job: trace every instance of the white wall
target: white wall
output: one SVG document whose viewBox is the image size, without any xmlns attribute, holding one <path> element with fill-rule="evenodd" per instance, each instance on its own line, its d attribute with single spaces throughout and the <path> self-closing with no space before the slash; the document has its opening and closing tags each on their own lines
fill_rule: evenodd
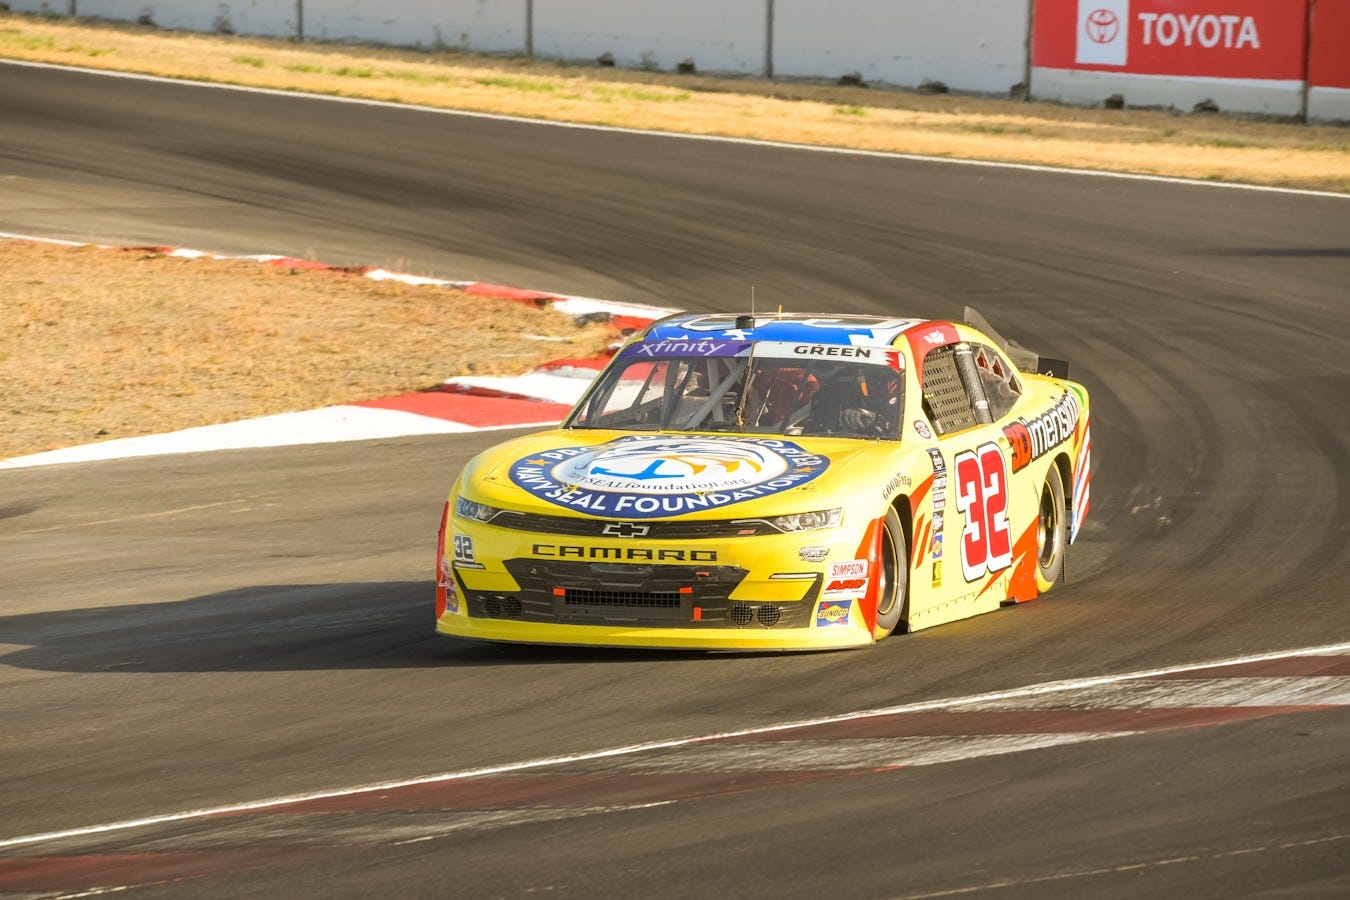
<svg viewBox="0 0 1350 900">
<path fill-rule="evenodd" d="M 1028 22 L 1028 0 L 848 0 L 828 3 L 817 0 L 775 0 L 774 74 L 778 75 L 836 77 L 856 70 L 866 80 L 913 87 L 927 80 L 942 81 L 952 89 L 1003 93 L 1024 80 Z"/>
<path fill-rule="evenodd" d="M 1106 98 L 1119 93 L 1128 106 L 1154 106 L 1171 107 L 1188 112 L 1200 101 L 1209 100 L 1225 111 L 1238 111 L 1287 116 L 1300 115 L 1302 101 L 1302 81 L 1248 80 L 1124 74 L 1112 72 L 1035 68 L 1030 79 L 1033 99 L 1057 101 L 1073 105 L 1100 106 Z"/>
<path fill-rule="evenodd" d="M 397 45 L 432 47 L 444 46 L 487 52 L 525 52 L 525 0 L 304 0 L 304 29 L 306 38 L 326 40 L 365 41 Z"/>
<path fill-rule="evenodd" d="M 1314 86 L 1309 89 L 1307 116 L 1310 120 L 1323 121 L 1350 121 L 1350 89 L 1344 88 Z"/>
<path fill-rule="evenodd" d="M 238 34 L 285 37 L 295 35 L 295 0 L 76 0 L 77 15 L 135 22 L 145 14 L 159 27 L 205 32 L 214 32 L 227 28 Z M 64 15 L 69 12 L 70 0 L 6 0 L 12 11 L 19 12 L 51 12 Z"/>
<path fill-rule="evenodd" d="M 646 65 L 669 71 L 685 59 L 693 59 L 699 71 L 762 73 L 764 63 L 766 26 L 765 0 L 534 0 L 534 51 L 539 56 L 591 61 L 608 51 L 620 66 L 637 68 Z"/>
<path fill-rule="evenodd" d="M 925 81 L 942 81 L 954 90 L 1003 93 L 1024 80 L 1029 0 L 774 0 L 773 66 L 775 75 L 833 78 L 856 71 L 866 80 L 913 87 Z M 620 66 L 670 69 L 691 58 L 700 71 L 761 74 L 765 64 L 766 0 L 534 0 L 534 52 L 541 57 L 591 61 L 608 51 Z M 524 52 L 526 45 L 526 0 L 304 0 L 304 36 L 313 39 L 364 41 L 427 47 L 445 46 L 490 52 Z M 1126 104 L 1173 106 L 1185 111 L 1201 100 L 1213 100 L 1221 108 L 1297 116 L 1302 102 L 1303 83 L 1199 79 L 1036 68 L 1030 86 L 1034 98 L 1097 106 L 1113 94 L 1123 94 Z M 294 36 L 296 25 L 296 0 L 76 0 L 78 15 L 133 21 L 146 14 L 161 27 L 211 32 L 225 25 L 238 34 Z M 1314 87 L 1308 91 L 1308 115 L 1315 119 L 1350 119 L 1350 89 Z M 71 0 L 7 0 L 13 11 L 68 14 Z"/>
</svg>

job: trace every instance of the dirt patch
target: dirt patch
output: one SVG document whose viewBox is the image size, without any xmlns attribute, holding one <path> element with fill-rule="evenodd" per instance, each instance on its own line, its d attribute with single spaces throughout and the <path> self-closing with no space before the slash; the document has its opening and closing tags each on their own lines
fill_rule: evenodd
<svg viewBox="0 0 1350 900">
<path fill-rule="evenodd" d="M 610 331 L 601 325 L 580 325 L 563 314 L 518 303 L 470 296 L 454 289 L 381 282 L 337 272 L 282 268 L 248 261 L 174 258 L 152 252 L 0 241 L 0 417 L 0 459 L 73 445 L 345 403 L 424 389 L 455 375 L 523 372 L 553 358 L 593 356 L 609 343 Z"/>
<path fill-rule="evenodd" d="M 1350 192 L 1350 130 L 1213 115 L 1136 110 L 1082 110 L 1047 104 L 741 78 L 717 78 L 631 71 L 449 53 L 430 53 L 172 32 L 136 26 L 0 14 L 0 56 L 184 78 L 323 93 L 555 120 L 964 158 L 1020 162 Z"/>
</svg>

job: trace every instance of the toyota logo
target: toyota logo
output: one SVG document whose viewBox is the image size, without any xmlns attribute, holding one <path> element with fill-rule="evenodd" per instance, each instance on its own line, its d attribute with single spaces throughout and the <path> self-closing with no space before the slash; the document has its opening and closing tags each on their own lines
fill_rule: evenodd
<svg viewBox="0 0 1350 900">
<path fill-rule="evenodd" d="M 1099 44 L 1105 44 L 1113 42 L 1119 34 L 1120 28 L 1120 23 L 1116 14 L 1109 9 L 1097 9 L 1087 15 L 1084 25 L 1086 33 L 1090 40 Z"/>
<path fill-rule="evenodd" d="M 646 536 L 650 530 L 650 525 L 628 522 L 605 523 L 602 530 L 604 535 L 618 537 L 639 537 Z"/>
</svg>

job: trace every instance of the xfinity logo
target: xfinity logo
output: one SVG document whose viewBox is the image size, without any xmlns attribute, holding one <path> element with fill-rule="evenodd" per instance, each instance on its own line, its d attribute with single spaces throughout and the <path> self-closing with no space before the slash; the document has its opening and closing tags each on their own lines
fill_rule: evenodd
<svg viewBox="0 0 1350 900">
<path fill-rule="evenodd" d="M 622 537 L 642 537 L 648 535 L 650 529 L 650 525 L 630 522 L 613 522 L 603 525 L 602 533 L 607 536 Z"/>
</svg>

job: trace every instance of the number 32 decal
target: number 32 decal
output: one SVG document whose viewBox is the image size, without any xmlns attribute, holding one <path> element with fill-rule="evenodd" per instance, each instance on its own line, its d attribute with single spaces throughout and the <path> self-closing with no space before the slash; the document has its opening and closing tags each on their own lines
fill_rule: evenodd
<svg viewBox="0 0 1350 900">
<path fill-rule="evenodd" d="M 1008 478 L 1006 460 L 997 445 L 987 442 L 973 451 L 964 451 L 956 455 L 954 464 L 957 487 L 956 507 L 963 516 L 965 524 L 961 545 L 961 562 L 965 581 L 971 582 L 1009 567 L 1012 561 L 1011 539 L 1007 520 Z"/>
</svg>

